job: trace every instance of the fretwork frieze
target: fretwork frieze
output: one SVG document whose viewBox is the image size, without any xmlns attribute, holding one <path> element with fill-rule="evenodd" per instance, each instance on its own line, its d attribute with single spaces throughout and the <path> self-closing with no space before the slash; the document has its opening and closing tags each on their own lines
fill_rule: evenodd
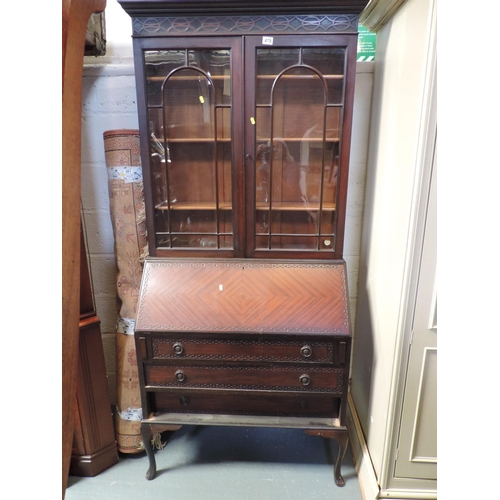
<svg viewBox="0 0 500 500">
<path fill-rule="evenodd" d="M 318 34 L 325 33 L 358 33 L 358 15 L 344 14 L 346 15 L 305 15 L 283 16 L 241 16 L 169 17 L 142 17 L 133 19 L 133 32 L 135 36 L 170 36 L 205 34 L 235 34 L 239 35 L 246 34 L 277 34 L 314 33 Z"/>
</svg>

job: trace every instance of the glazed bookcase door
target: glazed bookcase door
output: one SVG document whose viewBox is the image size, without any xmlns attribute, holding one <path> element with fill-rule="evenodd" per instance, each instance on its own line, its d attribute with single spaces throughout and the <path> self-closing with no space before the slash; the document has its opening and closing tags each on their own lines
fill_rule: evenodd
<svg viewBox="0 0 500 500">
<path fill-rule="evenodd" d="M 223 257 L 239 256 L 240 251 L 241 202 L 232 195 L 241 191 L 241 159 L 239 167 L 236 161 L 241 142 L 235 139 L 242 134 L 234 124 L 242 120 L 238 115 L 241 108 L 241 38 L 196 38 L 173 38 L 169 39 L 139 39 L 135 48 L 143 62 L 142 74 L 138 75 L 138 84 L 143 86 L 142 95 L 145 101 L 142 110 L 140 127 L 143 134 L 141 146 L 146 190 L 145 194 L 148 226 L 148 242 L 151 256 L 217 255 Z"/>
<path fill-rule="evenodd" d="M 342 258 L 350 134 L 356 47 L 356 36 L 342 35 L 338 36 L 301 36 L 247 37 L 245 41 L 245 106 L 247 207 L 247 257 Z"/>
</svg>

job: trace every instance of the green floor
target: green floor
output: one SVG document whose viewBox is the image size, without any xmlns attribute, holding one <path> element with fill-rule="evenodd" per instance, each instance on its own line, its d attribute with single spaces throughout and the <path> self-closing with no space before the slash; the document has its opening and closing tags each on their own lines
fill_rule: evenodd
<svg viewBox="0 0 500 500">
<path fill-rule="evenodd" d="M 149 464 L 145 453 L 130 455 L 120 454 L 120 462 L 92 478 L 69 477 L 65 500 L 101 499 L 142 500 L 303 500 L 330 499 L 363 500 L 350 451 L 348 449 L 341 469 L 346 483 L 342 488 L 335 486 L 333 476 L 333 464 L 338 449 L 335 441 L 305 434 L 302 430 L 261 428 L 186 426 L 173 433 L 166 447 L 156 451 L 157 477 L 150 482 L 144 478 Z"/>
</svg>

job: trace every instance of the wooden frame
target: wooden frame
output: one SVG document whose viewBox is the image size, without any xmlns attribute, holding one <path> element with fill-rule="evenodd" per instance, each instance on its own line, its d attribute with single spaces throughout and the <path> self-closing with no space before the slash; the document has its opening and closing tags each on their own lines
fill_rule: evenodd
<svg viewBox="0 0 500 500">
<path fill-rule="evenodd" d="M 62 103 L 62 252 L 63 259 L 62 264 L 62 496 L 65 497 L 70 460 L 74 426 L 74 406 L 76 390 L 80 302 L 80 205 L 74 201 L 80 199 L 81 181 L 81 92 L 83 68 L 83 58 L 86 28 L 90 14 L 104 10 L 106 4 L 105 0 L 63 0 L 62 17 L 62 52 L 63 70 Z"/>
</svg>

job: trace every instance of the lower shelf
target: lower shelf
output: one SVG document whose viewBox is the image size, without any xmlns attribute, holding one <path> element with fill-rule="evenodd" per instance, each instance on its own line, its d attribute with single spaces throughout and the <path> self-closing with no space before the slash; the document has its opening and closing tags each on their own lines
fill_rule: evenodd
<svg viewBox="0 0 500 500">
<path fill-rule="evenodd" d="M 143 419 L 141 423 L 141 433 L 146 453 L 148 457 L 149 467 L 146 473 L 146 480 L 153 480 L 156 476 L 156 462 L 151 440 L 154 428 L 158 425 L 173 424 L 220 426 L 268 427 L 285 428 L 302 428 L 307 434 L 329 438 L 336 440 L 338 444 L 338 452 L 334 467 L 334 476 L 335 484 L 341 487 L 345 485 L 345 481 L 341 473 L 341 466 L 348 444 L 348 435 L 347 428 L 339 425 L 339 420 L 335 418 L 328 418 L 277 417 L 261 416 L 227 415 L 162 413 L 160 414 L 153 414 L 147 419 Z"/>
<path fill-rule="evenodd" d="M 151 414 L 148 419 L 144 419 L 142 423 L 149 424 L 201 425 L 230 426 L 264 427 L 285 428 L 302 428 L 312 430 L 344 429 L 346 427 L 341 426 L 339 418 L 315 418 L 293 417 L 254 416 L 240 415 L 188 414 L 168 413 Z"/>
</svg>

